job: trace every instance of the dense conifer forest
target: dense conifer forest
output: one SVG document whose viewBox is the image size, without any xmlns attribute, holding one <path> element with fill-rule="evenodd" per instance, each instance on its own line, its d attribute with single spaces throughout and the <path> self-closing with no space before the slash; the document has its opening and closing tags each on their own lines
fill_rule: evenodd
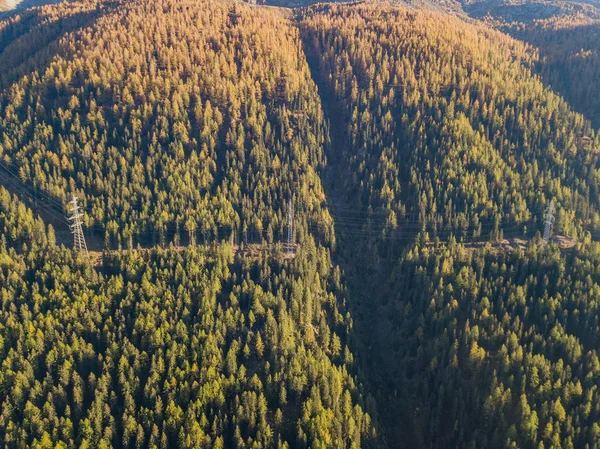
<svg viewBox="0 0 600 449">
<path fill-rule="evenodd" d="M 219 2 L 178 3 L 162 2 L 84 3 L 74 10 L 70 3 L 25 13 L 23 18 L 3 24 L 0 68 L 0 126 L 3 133 L 0 150 L 3 159 L 36 187 L 65 202 L 72 193 L 82 197 L 86 209 L 85 224 L 103 234 L 107 244 L 135 245 L 142 237 L 164 245 L 177 237 L 210 242 L 226 237 L 253 242 L 281 240 L 288 199 L 296 203 L 297 230 L 305 230 L 310 223 L 324 224 L 318 207 L 324 197 L 319 187 L 318 171 L 324 163 L 323 144 L 327 138 L 320 102 L 306 63 L 296 28 L 290 26 L 278 13 Z M 32 49 L 55 39 L 41 55 L 31 54 Z M 73 29 L 69 34 L 55 36 L 65 26 Z"/>
<path fill-rule="evenodd" d="M 382 6 L 349 8 L 328 5 L 306 11 L 302 24 L 309 53 L 318 63 L 316 70 L 327 90 L 334 92 L 336 108 L 342 112 L 342 151 L 349 162 L 345 195 L 355 195 L 358 207 L 384 210 L 386 222 L 381 232 L 404 234 L 415 227 L 415 221 L 433 237 L 453 234 L 467 238 L 498 237 L 503 229 L 513 235 L 529 235 L 539 227 L 540 212 L 551 198 L 560 198 L 559 222 L 565 232 L 582 236 L 582 224 L 598 223 L 599 204 L 593 192 L 598 192 L 598 180 L 592 168 L 597 166 L 599 140 L 588 119 L 571 111 L 569 105 L 533 76 L 530 67 L 537 57 L 519 42 L 481 26 L 467 26 L 455 18 Z"/>
<path fill-rule="evenodd" d="M 600 286 L 598 282 L 600 248 L 597 244 L 585 245 L 564 255 L 556 246 L 542 246 L 538 240 L 524 248 L 499 253 L 490 248 L 471 252 L 459 244 L 451 244 L 440 250 L 416 246 L 406 253 L 394 271 L 387 289 L 395 294 L 380 305 L 382 321 L 388 315 L 388 357 L 392 379 L 405 397 L 399 400 L 412 407 L 413 444 L 426 447 L 472 447 L 573 448 L 597 447 L 600 434 L 600 409 L 598 405 L 598 379 L 600 374 L 598 313 Z"/>
<path fill-rule="evenodd" d="M 226 0 L 130 0 L 116 1 L 78 0 L 26 10 L 0 20 L 0 446 L 4 448 L 503 448 L 600 448 L 600 201 L 597 22 L 589 17 L 566 17 L 501 25 L 511 36 L 482 23 L 433 11 L 376 3 L 313 6 L 290 11 Z M 71 249 L 67 203 L 74 194 L 80 199 L 90 253 Z M 541 238 L 550 201 L 555 205 L 554 238 Z"/>
<path fill-rule="evenodd" d="M 354 374 L 354 357 L 347 344 L 353 326 L 343 301 L 343 291 L 326 250 L 307 242 L 292 261 L 266 251 L 254 258 L 233 254 L 229 243 L 210 247 L 190 246 L 181 252 L 172 248 L 116 252 L 106 256 L 101 269 L 93 269 L 84 257 L 54 244 L 53 232 L 3 188 L 0 192 L 0 277 L 2 286 L 0 292 L 0 439 L 5 447 L 63 448 L 78 447 L 188 447 L 376 447 L 377 431 L 367 409 L 375 405 Z"/>
</svg>

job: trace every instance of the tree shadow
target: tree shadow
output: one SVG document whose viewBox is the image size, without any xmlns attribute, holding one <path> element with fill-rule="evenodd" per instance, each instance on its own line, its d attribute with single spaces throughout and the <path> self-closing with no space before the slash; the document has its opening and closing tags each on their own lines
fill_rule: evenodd
<svg viewBox="0 0 600 449">
<path fill-rule="evenodd" d="M 378 439 L 363 441 L 364 447 L 379 447 L 392 448 L 411 447 L 406 427 L 401 426 L 400 422 L 406 423 L 406 411 L 389 395 L 390 389 L 388 382 L 390 371 L 389 360 L 385 359 L 389 342 L 389 320 L 382 320 L 382 287 L 395 268 L 395 263 L 382 263 L 382 252 L 388 254 L 393 250 L 388 244 L 387 251 L 382 251 L 377 237 L 373 238 L 380 230 L 367 225 L 359 230 L 355 222 L 367 222 L 371 212 L 361 199 L 367 194 L 361 187 L 357 187 L 352 180 L 352 169 L 349 163 L 351 143 L 348 133 L 344 107 L 322 75 L 318 50 L 311 46 L 310 37 L 302 36 L 302 42 L 312 79 L 317 87 L 328 128 L 329 140 L 326 144 L 327 165 L 321 176 L 321 183 L 324 188 L 328 209 L 333 216 L 335 245 L 332 249 L 332 262 L 341 269 L 341 282 L 353 322 L 352 329 L 348 336 L 348 345 L 357 358 L 355 366 L 358 378 L 364 383 L 365 390 L 374 400 L 367 400 L 367 410 L 375 421 L 378 432 Z"/>
</svg>

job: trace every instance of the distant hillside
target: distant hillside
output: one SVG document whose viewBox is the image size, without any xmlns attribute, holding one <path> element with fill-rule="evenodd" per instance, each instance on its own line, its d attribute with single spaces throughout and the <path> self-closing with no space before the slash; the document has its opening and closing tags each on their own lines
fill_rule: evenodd
<svg viewBox="0 0 600 449">
<path fill-rule="evenodd" d="M 516 23 L 505 25 L 503 29 L 517 38 L 534 46 L 539 53 L 540 57 L 534 67 L 544 81 L 565 98 L 574 109 L 582 113 L 590 120 L 596 128 L 600 130 L 600 92 L 598 88 L 598 80 L 600 80 L 600 19 L 591 19 L 583 15 L 557 17 L 528 24 Z"/>
<path fill-rule="evenodd" d="M 426 9 L 460 15 L 467 15 L 477 19 L 484 19 L 504 23 L 518 22 L 523 23 L 530 23 L 537 20 L 543 20 L 565 15 L 570 16 L 579 14 L 591 18 L 600 18 L 600 3 L 596 0 L 581 1 L 559 0 L 380 0 L 367 0 L 359 3 L 374 4 L 389 4 L 419 9 Z M 316 0 L 246 0 L 250 3 L 273 5 L 294 8 L 306 6 L 318 3 L 354 3 L 350 1 L 333 0 L 323 2 Z"/>
<path fill-rule="evenodd" d="M 505 23 L 516 22 L 528 23 L 538 20 L 548 19 L 557 16 L 581 14 L 591 18 L 600 18 L 600 2 L 595 0 L 585 1 L 551 0 L 464 0 L 462 3 L 463 10 L 472 17 L 481 19 L 488 18 Z"/>
<path fill-rule="evenodd" d="M 26 9 L 26 8 L 48 4 L 58 3 L 61 0 L 0 0 L 0 18 L 3 14 L 7 15 L 12 12 Z"/>
<path fill-rule="evenodd" d="M 0 12 L 3 12 L 15 9 L 20 2 L 17 0 L 0 0 Z"/>
</svg>

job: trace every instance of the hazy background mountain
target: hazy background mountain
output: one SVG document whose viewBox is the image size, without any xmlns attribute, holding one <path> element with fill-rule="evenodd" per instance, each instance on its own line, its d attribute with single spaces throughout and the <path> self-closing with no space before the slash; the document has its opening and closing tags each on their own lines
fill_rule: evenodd
<svg viewBox="0 0 600 449">
<path fill-rule="evenodd" d="M 9 13 L 25 9 L 30 7 L 41 6 L 47 4 L 57 3 L 60 0 L 0 0 L 0 17 Z"/>
<path fill-rule="evenodd" d="M 478 19 L 489 18 L 504 22 L 531 22 L 537 20 L 548 19 L 555 16 L 566 15 L 585 15 L 592 18 L 600 18 L 600 3 L 594 0 L 587 2 L 582 1 L 576 2 L 572 1 L 550 0 L 552 1 L 524 0 L 507 1 L 499 0 L 468 0 L 462 2 L 462 7 L 465 12 L 471 16 Z"/>
</svg>

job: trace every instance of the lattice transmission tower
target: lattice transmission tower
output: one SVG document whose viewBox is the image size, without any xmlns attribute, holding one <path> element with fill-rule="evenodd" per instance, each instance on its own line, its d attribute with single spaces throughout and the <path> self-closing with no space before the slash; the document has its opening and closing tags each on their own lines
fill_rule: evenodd
<svg viewBox="0 0 600 449">
<path fill-rule="evenodd" d="M 89 255 L 84 235 L 83 233 L 81 217 L 84 215 L 79 211 L 78 199 L 74 194 L 70 202 L 70 210 L 71 214 L 68 218 L 72 223 L 70 227 L 74 236 L 74 244 L 73 248 L 77 251 L 84 252 L 89 259 Z"/>
<path fill-rule="evenodd" d="M 544 229 L 543 239 L 546 243 L 551 236 L 555 219 L 554 214 L 554 199 L 552 199 L 544 215 Z"/>
<path fill-rule="evenodd" d="M 293 246 L 293 207 L 291 199 L 289 200 L 288 201 L 288 232 L 287 247 L 287 251 L 290 255 L 291 254 L 293 253 L 294 244 Z"/>
</svg>

